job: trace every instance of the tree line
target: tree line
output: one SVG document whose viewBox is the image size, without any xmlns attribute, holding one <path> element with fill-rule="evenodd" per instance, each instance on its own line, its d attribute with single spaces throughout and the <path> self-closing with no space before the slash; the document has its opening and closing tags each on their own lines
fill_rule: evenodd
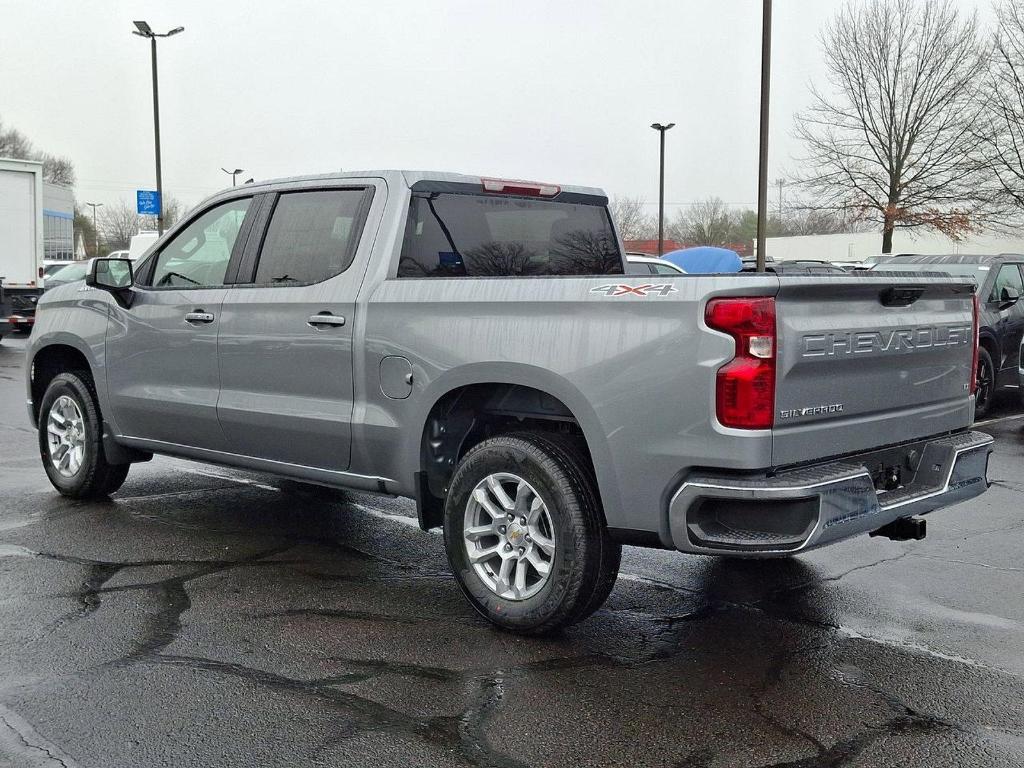
<svg viewBox="0 0 1024 768">
<path fill-rule="evenodd" d="M 901 229 L 931 229 L 957 240 L 985 228 L 1021 231 L 1024 214 L 1024 0 L 997 0 L 993 7 L 994 25 L 984 29 L 976 11 L 966 11 L 952 0 L 852 0 L 820 31 L 819 42 L 825 66 L 825 82 L 811 84 L 811 106 L 795 115 L 794 131 L 804 150 L 785 180 L 797 197 L 769 223 L 769 234 L 813 234 L 873 230 L 881 233 L 881 252 L 891 252 L 893 233 Z M 732 211 L 715 197 L 682 210 L 665 225 L 668 236 L 688 243 L 711 244 L 750 242 L 756 231 L 756 214 L 749 210 Z M 654 238 L 658 223 L 637 198 L 618 198 L 612 208 L 625 240 Z"/>
<path fill-rule="evenodd" d="M 665 220 L 665 238 L 689 245 L 726 246 L 751 243 L 756 238 L 757 214 L 751 207 L 734 208 L 720 198 L 712 196 L 680 208 Z M 869 226 L 864 221 L 841 213 L 810 208 L 790 202 L 784 203 L 768 213 L 767 232 L 769 237 L 840 233 L 865 230 Z M 609 210 L 623 240 L 651 240 L 657 237 L 657 214 L 650 212 L 646 201 L 639 197 L 617 196 L 610 199 Z"/>
</svg>

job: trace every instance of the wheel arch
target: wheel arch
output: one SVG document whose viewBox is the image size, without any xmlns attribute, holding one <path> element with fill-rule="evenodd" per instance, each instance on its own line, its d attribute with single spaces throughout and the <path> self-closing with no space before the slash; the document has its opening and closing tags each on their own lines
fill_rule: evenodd
<svg viewBox="0 0 1024 768">
<path fill-rule="evenodd" d="M 33 348 L 27 371 L 33 424 L 38 424 L 39 406 L 47 387 L 54 377 L 63 372 L 75 370 L 83 370 L 89 373 L 97 390 L 100 383 L 96 381 L 95 366 L 91 351 L 74 337 L 62 335 L 48 340 L 45 344 Z"/>
<path fill-rule="evenodd" d="M 993 333 L 982 330 L 979 336 L 979 345 L 989 353 L 995 368 L 994 374 L 998 374 L 1000 369 L 1001 361 L 1001 357 L 1000 346 L 997 339 Z"/>
<path fill-rule="evenodd" d="M 593 467 L 606 516 L 618 506 L 618 498 L 607 441 L 597 415 L 585 397 L 571 382 L 545 369 L 513 364 L 491 363 L 460 368 L 433 382 L 423 400 L 425 405 L 417 421 L 419 428 L 411 437 L 407 449 L 407 463 L 414 467 L 416 495 L 421 527 L 425 529 L 440 525 L 444 498 L 449 480 L 462 455 L 473 445 L 491 435 L 532 427 L 580 434 Z"/>
</svg>

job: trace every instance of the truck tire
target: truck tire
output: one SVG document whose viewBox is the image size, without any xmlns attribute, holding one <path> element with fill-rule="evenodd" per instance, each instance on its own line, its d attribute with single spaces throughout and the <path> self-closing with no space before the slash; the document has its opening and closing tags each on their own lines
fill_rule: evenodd
<svg viewBox="0 0 1024 768">
<path fill-rule="evenodd" d="M 580 446 L 567 437 L 535 432 L 501 435 L 481 442 L 465 455 L 452 479 L 445 505 L 444 536 L 448 559 L 460 587 L 475 610 L 498 627 L 522 634 L 536 635 L 550 632 L 584 619 L 602 605 L 615 583 L 622 547 L 609 539 L 594 478 Z"/>
<path fill-rule="evenodd" d="M 91 499 L 104 497 L 118 490 L 126 479 L 130 464 L 108 464 L 102 445 L 102 421 L 93 382 L 88 373 L 76 371 L 58 374 L 49 384 L 40 405 L 38 424 L 39 445 L 44 469 L 51 483 L 62 495 L 76 499 Z"/>
<path fill-rule="evenodd" d="M 994 365 L 990 354 L 983 346 L 978 349 L 977 388 L 975 406 L 975 420 L 983 419 L 989 413 L 996 391 L 996 379 Z"/>
</svg>

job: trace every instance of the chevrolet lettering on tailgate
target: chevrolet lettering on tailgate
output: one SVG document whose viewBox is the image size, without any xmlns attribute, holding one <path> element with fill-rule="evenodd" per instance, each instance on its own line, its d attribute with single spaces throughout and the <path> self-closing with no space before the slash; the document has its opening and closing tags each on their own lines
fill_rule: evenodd
<svg viewBox="0 0 1024 768">
<path fill-rule="evenodd" d="M 837 356 L 870 353 L 892 353 L 909 352 L 928 348 L 965 345 L 972 339 L 972 327 L 965 325 L 938 326 L 880 331 L 844 332 L 821 334 L 810 334 L 803 337 L 803 357 Z"/>
</svg>

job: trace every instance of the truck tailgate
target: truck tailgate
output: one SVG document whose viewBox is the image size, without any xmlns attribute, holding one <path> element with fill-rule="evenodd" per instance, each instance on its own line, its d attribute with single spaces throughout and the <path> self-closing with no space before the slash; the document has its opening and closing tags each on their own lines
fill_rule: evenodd
<svg viewBox="0 0 1024 768">
<path fill-rule="evenodd" d="M 773 432 L 773 465 L 782 466 L 829 456 L 838 456 L 965 428 L 973 421 L 973 401 L 970 394 L 974 340 L 973 315 L 973 282 L 958 278 L 884 277 L 880 276 L 783 277 L 777 297 L 778 360 L 775 425 Z"/>
</svg>

